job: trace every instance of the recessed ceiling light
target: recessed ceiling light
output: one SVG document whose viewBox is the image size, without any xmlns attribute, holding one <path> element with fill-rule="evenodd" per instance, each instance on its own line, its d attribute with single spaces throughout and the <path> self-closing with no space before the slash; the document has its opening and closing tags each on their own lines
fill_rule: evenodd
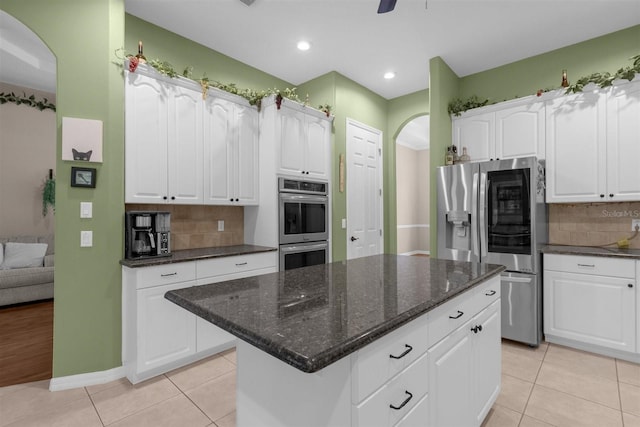
<svg viewBox="0 0 640 427">
<path fill-rule="evenodd" d="M 310 43 L 306 41 L 299 41 L 297 44 L 297 48 L 302 51 L 305 51 L 310 49 Z"/>
<path fill-rule="evenodd" d="M 395 77 L 395 73 L 390 71 L 391 72 L 387 72 L 384 74 L 384 78 L 388 80 L 391 79 L 393 79 Z"/>
</svg>

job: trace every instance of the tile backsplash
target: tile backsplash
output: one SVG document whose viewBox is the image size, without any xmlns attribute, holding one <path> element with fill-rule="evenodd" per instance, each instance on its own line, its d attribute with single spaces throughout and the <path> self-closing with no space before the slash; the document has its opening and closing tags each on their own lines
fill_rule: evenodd
<svg viewBox="0 0 640 427">
<path fill-rule="evenodd" d="M 244 243 L 244 208 L 239 206 L 219 206 L 177 205 L 125 204 L 126 211 L 138 210 L 147 211 L 166 211 L 171 213 L 171 251 L 208 247 L 237 245 Z M 218 232 L 218 220 L 224 220 L 224 231 Z"/>
<path fill-rule="evenodd" d="M 640 202 L 624 202 L 618 203 L 549 204 L 549 242 L 553 244 L 583 246 L 601 246 L 616 242 L 625 238 L 629 239 L 634 236 L 631 226 L 632 219 L 640 219 Z M 636 237 L 630 240 L 630 248 L 640 249 L 640 234 Z"/>
</svg>

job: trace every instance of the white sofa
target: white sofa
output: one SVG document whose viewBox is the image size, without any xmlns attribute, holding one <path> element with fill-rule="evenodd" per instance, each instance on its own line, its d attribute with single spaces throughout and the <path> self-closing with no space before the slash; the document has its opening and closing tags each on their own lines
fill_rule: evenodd
<svg viewBox="0 0 640 427">
<path fill-rule="evenodd" d="M 15 237 L 0 237 L 0 245 L 1 243 L 4 251 L 7 242 L 24 243 L 45 243 L 48 245 L 43 259 L 42 266 L 34 267 L 0 269 L 0 307 L 15 304 L 34 301 L 44 300 L 53 298 L 54 272 L 54 240 L 53 236 L 17 236 Z"/>
</svg>

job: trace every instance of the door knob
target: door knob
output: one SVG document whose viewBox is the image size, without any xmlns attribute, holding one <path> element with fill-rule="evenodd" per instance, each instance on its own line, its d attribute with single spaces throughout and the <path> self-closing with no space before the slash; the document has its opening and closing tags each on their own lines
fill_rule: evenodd
<svg viewBox="0 0 640 427">
<path fill-rule="evenodd" d="M 359 238 L 352 236 L 351 237 L 350 239 L 352 242 L 358 240 Z"/>
</svg>

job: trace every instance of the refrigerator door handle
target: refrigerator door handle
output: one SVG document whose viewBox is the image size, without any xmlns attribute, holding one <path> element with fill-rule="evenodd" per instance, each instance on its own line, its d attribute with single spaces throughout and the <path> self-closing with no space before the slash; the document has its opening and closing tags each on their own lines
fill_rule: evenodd
<svg viewBox="0 0 640 427">
<path fill-rule="evenodd" d="M 480 260 L 479 235 L 478 237 L 478 197 L 479 173 L 476 171 L 473 175 L 472 188 L 471 218 L 471 245 L 473 257 L 479 262 Z"/>
<path fill-rule="evenodd" d="M 488 195 L 487 192 L 489 184 L 486 173 L 480 173 L 479 192 L 479 221 L 478 221 L 480 241 L 480 258 L 486 257 L 488 252 L 487 243 L 488 236 L 487 209 L 487 199 Z"/>
</svg>

